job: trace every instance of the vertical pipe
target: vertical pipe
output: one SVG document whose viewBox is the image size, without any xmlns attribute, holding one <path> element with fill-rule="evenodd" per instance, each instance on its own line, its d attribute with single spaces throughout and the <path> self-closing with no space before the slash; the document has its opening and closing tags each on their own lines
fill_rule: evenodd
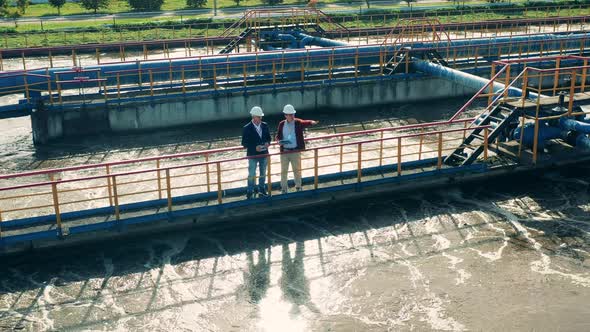
<svg viewBox="0 0 590 332">
<path fill-rule="evenodd" d="M 555 96 L 557 92 L 557 89 L 560 76 L 560 62 L 561 58 L 557 58 L 556 60 L 554 77 L 554 81 L 552 95 Z"/>
</svg>

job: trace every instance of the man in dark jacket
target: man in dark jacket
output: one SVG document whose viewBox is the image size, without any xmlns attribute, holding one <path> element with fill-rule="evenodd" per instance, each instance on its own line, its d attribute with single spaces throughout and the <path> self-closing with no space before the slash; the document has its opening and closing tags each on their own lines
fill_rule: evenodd
<svg viewBox="0 0 590 332">
<path fill-rule="evenodd" d="M 293 106 L 289 104 L 284 107 L 283 112 L 286 119 L 280 122 L 277 131 L 277 136 L 276 138 L 280 145 L 281 155 L 281 193 L 288 193 L 288 175 L 289 165 L 290 163 L 294 173 L 296 190 L 300 192 L 301 186 L 300 151 L 305 150 L 304 128 L 317 124 L 319 121 L 309 120 L 303 120 L 295 117 L 296 112 Z"/>
<path fill-rule="evenodd" d="M 243 127 L 242 140 L 242 146 L 247 149 L 247 156 L 249 157 L 247 198 L 251 199 L 256 191 L 262 196 L 266 196 L 265 178 L 267 163 L 268 145 L 269 147 L 271 139 L 268 125 L 264 122 L 262 122 L 263 112 L 260 107 L 256 106 L 251 109 L 250 113 L 252 117 L 251 121 Z M 256 169 L 257 165 L 259 169 L 259 182 L 258 187 L 255 186 L 256 174 Z"/>
</svg>

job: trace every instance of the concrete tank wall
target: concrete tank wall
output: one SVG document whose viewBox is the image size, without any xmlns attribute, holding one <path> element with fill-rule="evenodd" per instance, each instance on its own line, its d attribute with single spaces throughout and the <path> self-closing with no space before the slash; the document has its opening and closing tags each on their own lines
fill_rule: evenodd
<svg viewBox="0 0 590 332">
<path fill-rule="evenodd" d="M 312 112 L 327 108 L 337 109 L 366 107 L 376 105 L 390 104 L 465 96 L 470 96 L 476 91 L 442 79 L 429 77 L 413 77 L 402 80 L 387 80 L 301 89 L 284 90 L 254 94 L 221 95 L 217 97 L 185 99 L 181 98 L 172 102 L 168 100 L 160 102 L 113 104 L 106 109 L 99 107 L 93 108 L 89 106 L 83 110 L 68 110 L 61 112 L 50 112 L 43 126 L 38 119 L 36 128 L 43 127 L 47 130 L 47 140 L 90 133 L 111 132 L 124 132 L 164 128 L 223 120 L 242 119 L 249 117 L 249 109 L 256 105 L 262 106 L 266 115 L 280 114 L 284 104 L 291 104 L 301 111 Z"/>
</svg>

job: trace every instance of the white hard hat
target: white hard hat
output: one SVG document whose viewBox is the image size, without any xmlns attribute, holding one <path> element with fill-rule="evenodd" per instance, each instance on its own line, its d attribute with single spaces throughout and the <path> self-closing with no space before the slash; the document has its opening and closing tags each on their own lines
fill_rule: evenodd
<svg viewBox="0 0 590 332">
<path fill-rule="evenodd" d="M 253 116 L 257 116 L 261 117 L 265 115 L 264 114 L 262 108 L 258 106 L 255 106 L 250 110 L 250 114 Z"/>
<path fill-rule="evenodd" d="M 296 112 L 296 110 L 294 108 L 291 104 L 288 104 L 284 106 L 283 111 L 284 114 L 295 114 Z"/>
</svg>

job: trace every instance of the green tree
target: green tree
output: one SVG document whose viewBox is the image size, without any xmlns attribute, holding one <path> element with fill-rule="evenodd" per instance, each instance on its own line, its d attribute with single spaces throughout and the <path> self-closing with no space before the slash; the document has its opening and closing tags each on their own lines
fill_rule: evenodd
<svg viewBox="0 0 590 332">
<path fill-rule="evenodd" d="M 207 0 L 186 0 L 187 7 L 192 8 L 202 8 L 207 2 Z M 239 1 L 241 0 L 233 0 L 236 1 L 238 4 L 239 7 Z"/>
<path fill-rule="evenodd" d="M 29 0 L 18 0 L 16 1 L 17 9 L 20 13 L 21 14 L 25 14 L 27 7 L 28 9 L 29 4 Z"/>
<path fill-rule="evenodd" d="M 0 17 L 3 17 L 8 15 L 8 0 L 0 0 Z"/>
<path fill-rule="evenodd" d="M 107 8 L 109 5 L 109 0 L 81 0 L 80 5 L 84 8 L 88 10 L 93 10 L 95 14 L 97 13 L 98 9 L 103 8 Z"/>
<path fill-rule="evenodd" d="M 277 5 L 284 2 L 282 1 L 284 0 L 263 0 L 263 3 L 270 6 Z"/>
<path fill-rule="evenodd" d="M 240 0 L 232 0 L 237 4 L 235 5 L 240 6 Z M 190 0 L 186 0 L 188 1 Z"/>
<path fill-rule="evenodd" d="M 164 0 L 127 0 L 130 7 L 134 9 L 135 10 L 145 10 L 156 11 L 160 10 L 164 2 Z"/>
<path fill-rule="evenodd" d="M 65 6 L 66 0 L 49 0 L 49 3 L 52 7 L 57 8 L 58 12 L 58 15 L 61 15 L 61 7 Z"/>
</svg>

